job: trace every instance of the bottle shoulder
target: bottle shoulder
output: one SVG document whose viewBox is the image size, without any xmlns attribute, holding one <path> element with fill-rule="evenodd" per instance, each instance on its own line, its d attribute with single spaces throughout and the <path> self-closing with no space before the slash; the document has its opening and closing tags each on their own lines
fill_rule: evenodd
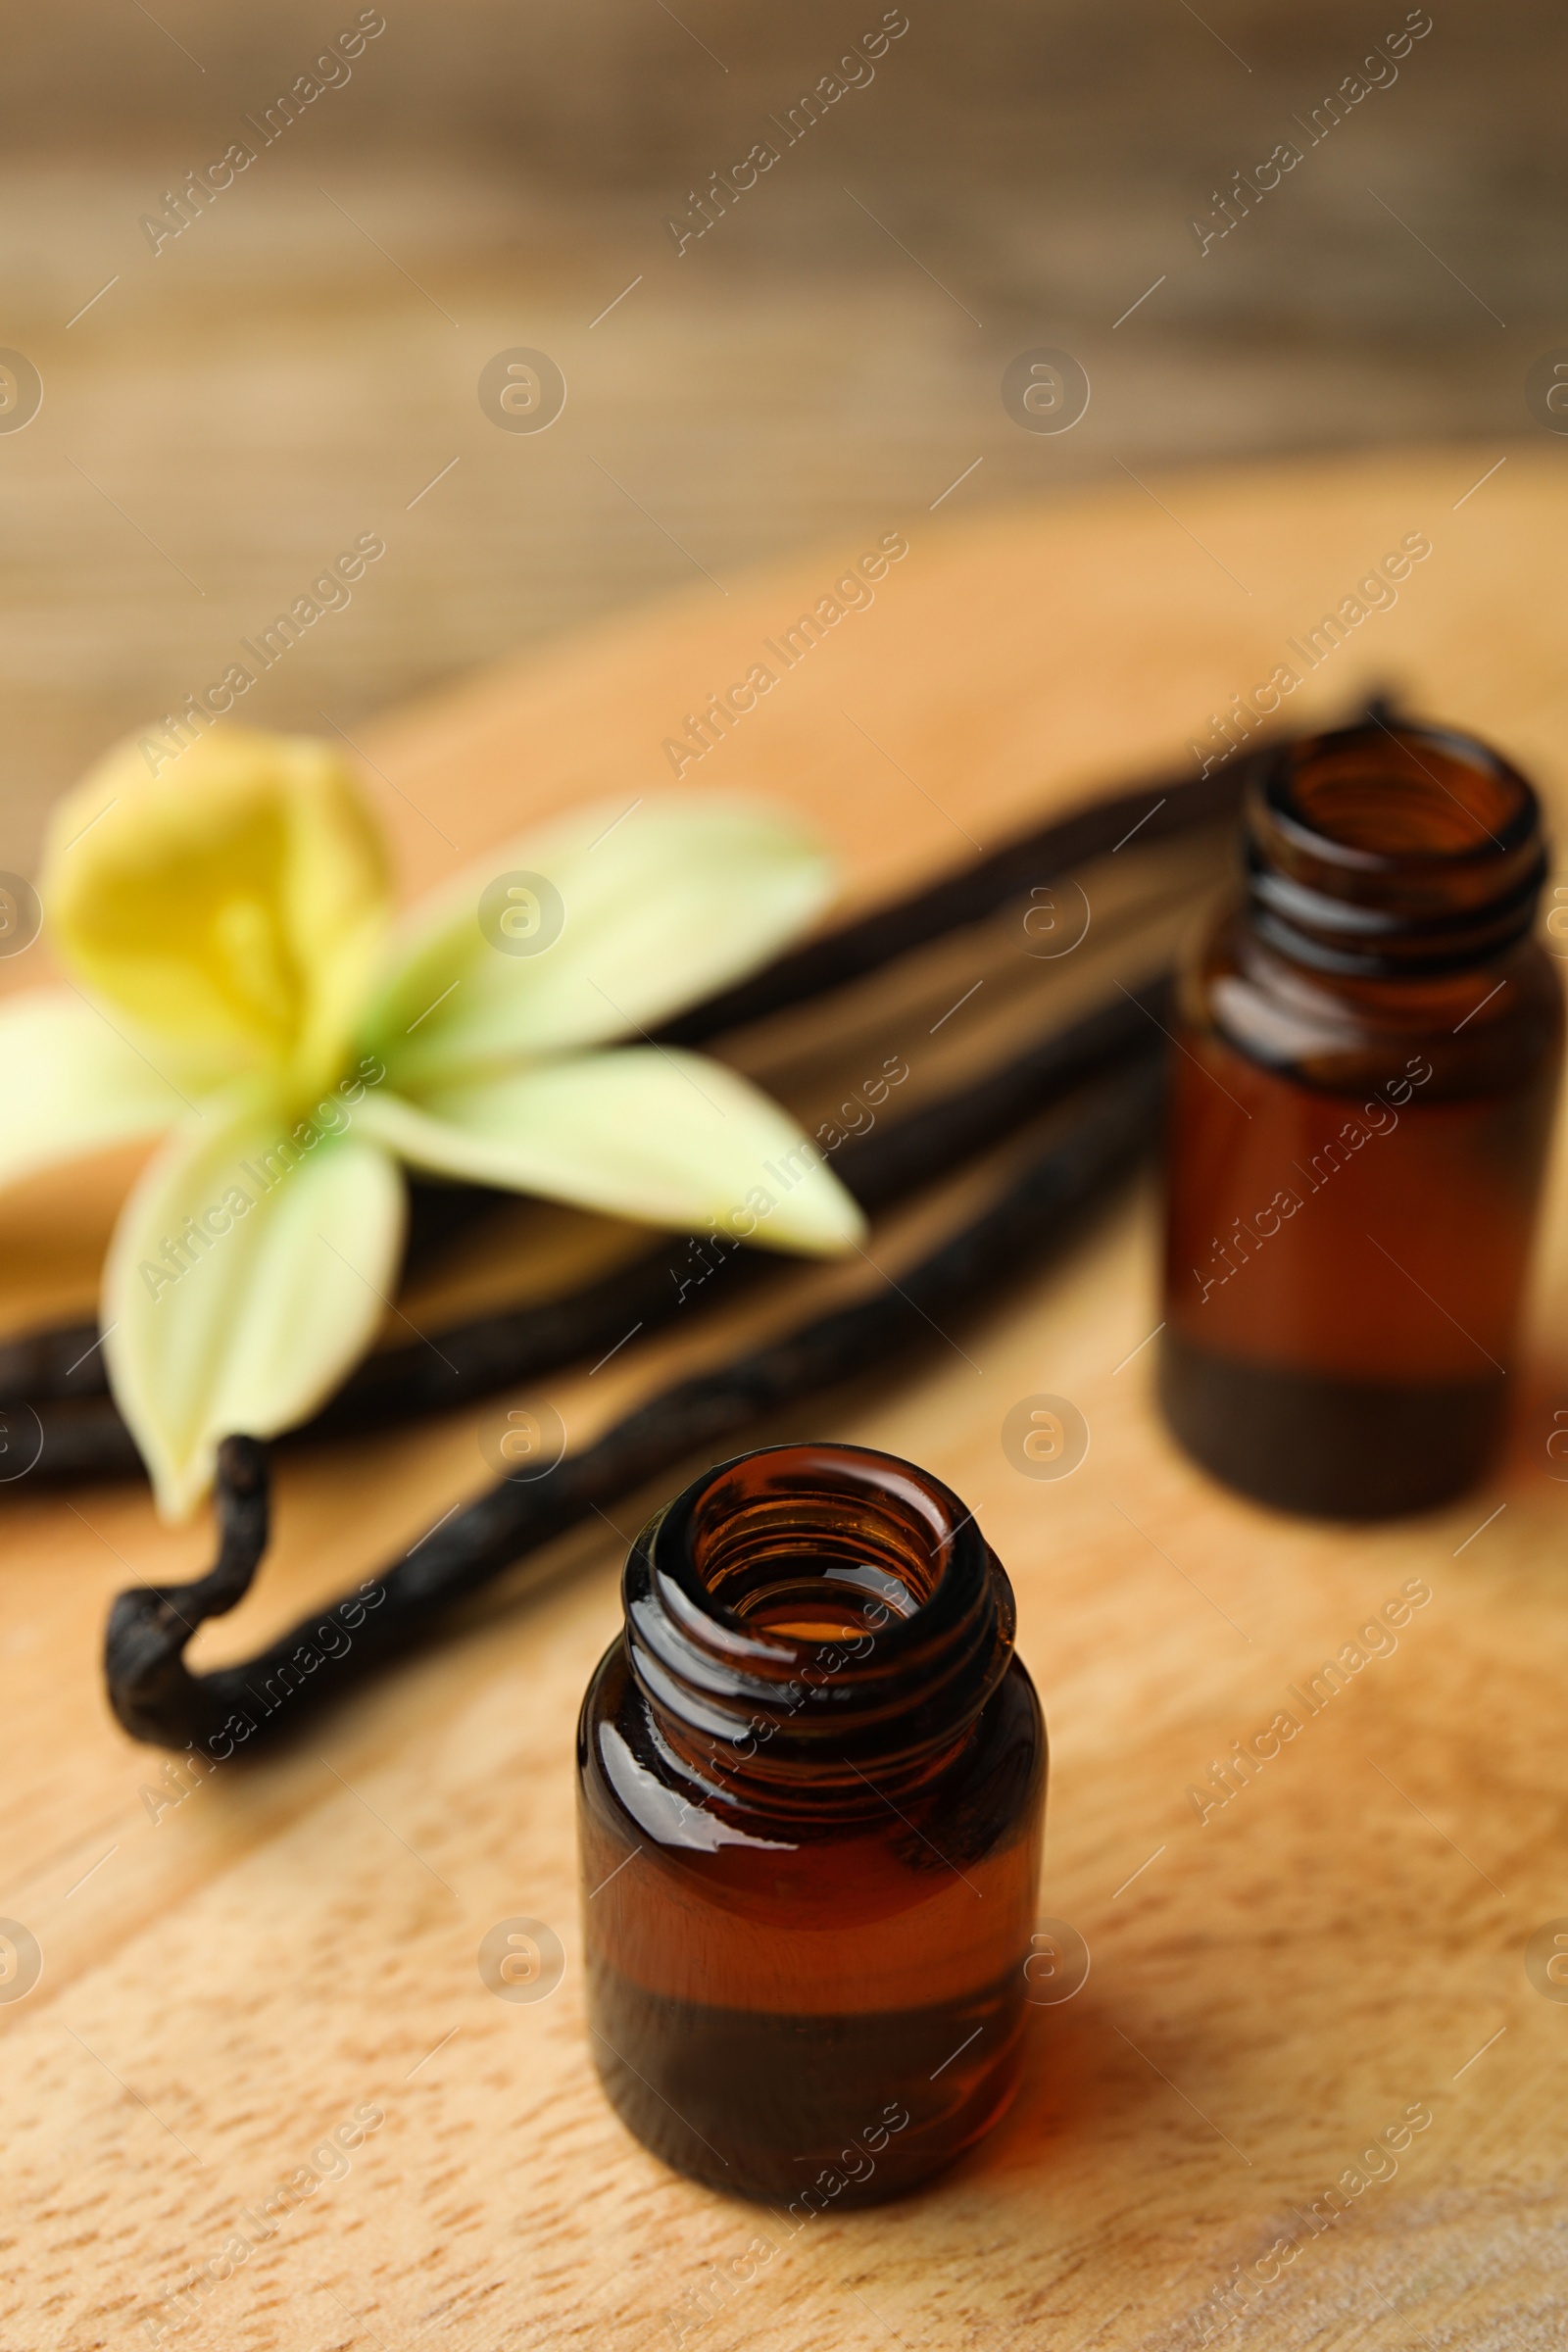
<svg viewBox="0 0 1568 2352">
<path fill-rule="evenodd" d="M 1035 1811 L 1046 1772 L 1047 1744 L 1043 1713 L 1032 1680 L 1015 1653 L 979 1715 L 915 1789 L 901 1788 L 897 1808 L 879 1794 L 872 1776 L 835 1771 L 833 1758 L 820 1778 L 807 1768 L 770 1779 L 744 1772 L 720 1752 L 704 1758 L 677 1751 L 664 1737 L 632 1674 L 623 1640 L 616 1640 L 590 1680 L 579 1720 L 577 1749 L 579 1800 L 625 1836 L 646 1838 L 669 1853 L 710 1854 L 721 1848 L 798 1848 L 888 1828 L 911 1846 L 910 1866 L 920 1868 L 935 1846 L 956 1862 L 993 1849 Z"/>
<path fill-rule="evenodd" d="M 1413 1062 L 1427 1064 L 1425 1099 L 1520 1087 L 1554 1069 L 1561 1053 L 1564 1021 L 1562 974 L 1557 960 L 1531 937 L 1483 961 L 1454 971 L 1392 978 L 1349 976 L 1314 970 L 1281 955 L 1257 932 L 1242 904 L 1222 910 L 1182 969 L 1178 1004 L 1185 1028 L 1228 1046 L 1246 1059 L 1326 1089 L 1351 1091 L 1382 1086 L 1404 1074 Z"/>
</svg>

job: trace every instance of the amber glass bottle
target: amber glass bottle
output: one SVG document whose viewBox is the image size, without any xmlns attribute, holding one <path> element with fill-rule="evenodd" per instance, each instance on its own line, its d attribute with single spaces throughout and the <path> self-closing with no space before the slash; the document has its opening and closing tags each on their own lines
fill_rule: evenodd
<svg viewBox="0 0 1568 2352">
<path fill-rule="evenodd" d="M 1245 896 L 1221 917 L 1183 978 L 1173 1087 L 1161 1399 L 1172 1430 L 1197 1458 L 1232 1485 L 1282 1508 L 1353 1518 L 1416 1510 L 1456 1495 L 1484 1470 L 1497 1444 L 1561 1057 L 1562 1008 L 1557 969 L 1530 934 L 1545 865 L 1538 800 L 1523 777 L 1478 743 L 1444 730 L 1374 722 L 1287 746 L 1253 779 L 1244 812 Z"/>
<path fill-rule="evenodd" d="M 653 1520 L 630 1552 L 623 1578 L 625 1628 L 593 1674 L 580 1717 L 578 1758 L 586 1965 L 593 2051 L 608 2093 L 627 2126 L 664 2161 L 718 2187 L 810 2211 L 870 2202 L 910 2188 L 985 2132 L 1011 2097 L 1019 2069 L 1045 1790 L 1046 1738 L 1034 1688 L 1013 1650 L 1014 1603 L 1007 1578 L 958 1500 L 941 1484 L 898 1458 L 844 1445 L 806 1444 L 760 1450 L 703 1475 Z"/>
</svg>

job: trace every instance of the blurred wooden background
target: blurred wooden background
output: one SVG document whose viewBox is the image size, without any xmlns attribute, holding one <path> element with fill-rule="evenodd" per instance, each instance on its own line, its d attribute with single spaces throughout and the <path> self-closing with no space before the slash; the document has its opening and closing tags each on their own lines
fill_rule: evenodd
<svg viewBox="0 0 1568 2352">
<path fill-rule="evenodd" d="M 41 371 L 44 405 L 25 430 L 0 434 L 7 561 L 0 576 L 0 867 L 30 868 L 45 804 L 110 740 L 206 684 L 361 531 L 379 531 L 388 553 L 246 698 L 262 722 L 348 728 L 387 700 L 668 588 L 718 602 L 742 568 L 795 548 L 873 533 L 966 508 L 1175 461 L 1460 434 L 1502 446 L 1532 428 L 1523 394 L 1530 363 L 1568 336 L 1560 274 L 1567 169 L 1557 121 L 1568 26 L 1537 0 L 1434 0 L 1432 31 L 1229 237 L 1200 254 L 1192 219 L 1217 222 L 1213 196 L 1265 158 L 1407 13 L 1337 0 L 1288 12 L 1261 0 L 971 1 L 961 10 L 906 0 L 907 31 L 704 238 L 678 256 L 664 224 L 882 19 L 879 0 L 800 0 L 786 12 L 729 0 L 387 1 L 385 29 L 213 206 L 155 254 L 139 221 L 297 79 L 360 9 L 294 0 L 247 13 L 208 0 L 65 0 L 40 11 L 4 9 L 0 107 L 1 340 Z M 1061 436 L 1020 431 L 999 398 L 1006 362 L 1036 344 L 1074 351 L 1095 387 L 1083 423 Z M 483 363 L 515 345 L 550 352 L 570 387 L 561 421 L 541 435 L 499 431 L 475 396 Z"/>
</svg>

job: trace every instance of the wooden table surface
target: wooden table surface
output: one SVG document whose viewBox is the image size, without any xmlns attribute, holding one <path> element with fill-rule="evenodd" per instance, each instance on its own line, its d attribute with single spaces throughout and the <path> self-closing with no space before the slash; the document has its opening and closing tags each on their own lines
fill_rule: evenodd
<svg viewBox="0 0 1568 2352">
<path fill-rule="evenodd" d="M 914 1456 L 976 1505 L 1019 1591 L 1021 1650 L 1041 1688 L 1054 1742 L 1043 1911 L 1075 1926 L 1094 1963 L 1078 1997 L 1036 2014 L 1024 2093 L 1003 2128 L 941 2183 L 907 2203 L 796 2229 L 673 2178 L 626 2137 L 598 2093 L 583 2032 L 571 1805 L 571 1734 L 581 1687 L 618 1622 L 618 1538 L 596 1528 L 485 1598 L 439 1648 L 363 1690 L 289 1753 L 222 1770 L 171 1805 L 160 1753 L 131 1744 L 106 1715 L 96 1658 L 108 1597 L 124 1583 L 193 1572 L 209 1533 L 160 1529 L 139 1488 L 6 1496 L 0 1652 L 6 1740 L 0 1910 L 37 1937 L 44 1972 L 27 1998 L 0 2006 L 5 2352 L 172 2340 L 316 2352 L 347 2345 L 778 2347 L 1186 2347 L 1238 2265 L 1255 2281 L 1240 2337 L 1271 2345 L 1531 2347 L 1568 2343 L 1560 2132 L 1568 2012 L 1531 1987 L 1524 1944 L 1567 1908 L 1564 1520 L 1546 1441 L 1568 1390 L 1568 1218 L 1556 1174 L 1511 1455 L 1494 1484 L 1436 1517 L 1362 1534 L 1277 1519 L 1221 1494 L 1172 1449 L 1150 1404 L 1153 1199 L 1124 1200 L 1080 1250 L 928 1360 L 802 1424 Z M 1493 738 L 1538 776 L 1568 834 L 1568 476 L 1539 443 L 1181 478 L 909 534 L 908 556 L 685 781 L 789 795 L 839 842 L 859 900 L 950 863 L 1039 812 L 1175 759 L 1408 532 L 1433 550 L 1286 706 L 1336 710 L 1374 681 Z M 530 813 L 589 795 L 628 803 L 670 782 L 662 741 L 862 551 L 848 541 L 715 599 L 708 588 L 385 723 L 363 740 L 412 887 L 472 855 Z M 494 1407 L 282 1463 L 275 1547 L 254 1595 L 198 1641 L 198 1659 L 232 1656 L 404 1546 L 487 1478 L 475 1440 Z M 1432 1596 L 1243 1794 L 1200 1823 L 1187 1791 L 1412 1580 Z M 1043 1389 L 1074 1398 L 1093 1432 L 1082 1468 L 1053 1485 L 1019 1477 L 998 1436 L 1009 1405 Z M 567 1953 L 559 1989 L 536 2004 L 494 1998 L 475 1966 L 484 1932 L 517 1915 L 553 1925 Z M 274 2231 L 196 2303 L 170 2302 L 270 2197 L 295 2180 Z M 1429 2121 L 1374 2181 L 1360 2152 L 1413 2106 Z M 5 1250 L 48 1247 L 48 1202 L 12 1203 Z M 1321 2234 L 1300 2218 L 1346 2171 L 1367 2183 Z M 381 2117 L 345 2158 L 311 2158 L 357 2111 Z"/>
</svg>

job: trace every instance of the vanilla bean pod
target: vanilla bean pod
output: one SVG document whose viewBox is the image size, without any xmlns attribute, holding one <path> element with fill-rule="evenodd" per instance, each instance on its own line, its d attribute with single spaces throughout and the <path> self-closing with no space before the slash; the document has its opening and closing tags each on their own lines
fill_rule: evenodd
<svg viewBox="0 0 1568 2352">
<path fill-rule="evenodd" d="M 1155 779 L 1020 836 L 990 856 L 779 957 L 761 973 L 691 1009 L 660 1030 L 657 1042 L 687 1045 L 710 1041 L 724 1031 L 810 1001 L 899 956 L 989 914 L 1035 883 L 1049 883 L 1088 858 L 1112 850 L 1126 832 L 1127 820 L 1146 811 L 1151 794 L 1161 804 L 1139 830 L 1146 842 L 1217 822 L 1238 808 L 1248 762 L 1242 761 L 1201 779 Z M 79 1322 L 37 1331 L 0 1344 L 0 1396 L 39 1405 L 105 1395 L 108 1388 L 95 1322 Z M 449 1237 L 501 1197 L 486 1187 L 464 1186 L 416 1188 L 409 1252 Z"/>
<path fill-rule="evenodd" d="M 1010 900 L 1119 849 L 1132 831 L 1143 844 L 1236 818 L 1252 769 L 1301 730 L 1265 730 L 1209 773 L 1155 776 L 1022 834 L 957 871 L 792 950 L 747 980 L 679 1015 L 658 1033 L 659 1042 L 692 1046 L 810 1000 L 863 976 L 902 955 L 995 913 Z M 1397 724 L 1394 702 L 1381 691 L 1355 706 L 1351 715 Z"/>
<path fill-rule="evenodd" d="M 230 1436 L 220 1445 L 214 1497 L 220 1541 L 218 1561 L 204 1577 L 178 1587 L 120 1594 L 112 1607 L 105 1646 L 115 1663 L 109 1679 L 110 1703 L 125 1731 L 146 1743 L 185 1745 L 184 1738 L 170 1740 L 166 1726 L 184 1715 L 189 1676 L 183 1664 L 183 1648 L 203 1620 L 232 1608 L 248 1590 L 267 1545 L 270 1529 L 270 1484 L 266 1449 L 254 1439 Z"/>
<path fill-rule="evenodd" d="M 370 1358 L 301 1433 L 314 1438 L 379 1427 L 423 1411 L 448 1408 L 541 1376 L 622 1339 L 635 1324 L 652 1332 L 681 1312 L 681 1277 L 690 1268 L 691 1240 L 679 1237 L 581 1293 L 440 1333 L 442 1361 L 416 1343 Z M 1159 1023 L 1169 1019 L 1170 981 L 1163 975 L 1136 998 L 1125 996 L 1029 1049 L 1006 1066 L 891 1125 L 845 1141 L 831 1163 L 860 1206 L 873 1213 L 953 1170 L 1094 1075 L 1162 1047 Z M 773 1254 L 733 1246 L 714 1261 L 704 1283 L 705 1302 L 782 1269 Z"/>
<path fill-rule="evenodd" d="M 1038 827 L 922 889 L 789 951 L 753 977 L 690 1009 L 659 1031 L 660 1042 L 691 1046 L 821 996 L 963 926 L 982 920 L 1037 885 L 1050 884 L 1090 860 L 1113 853 L 1134 826 L 1141 844 L 1218 823 L 1237 814 L 1254 752 L 1204 776 L 1160 776 Z"/>
<path fill-rule="evenodd" d="M 422 1342 L 377 1352 L 365 1360 L 333 1398 L 293 1436 L 324 1440 L 386 1427 L 539 1378 L 561 1366 L 612 1347 L 636 1327 L 652 1332 L 679 1313 L 693 1247 L 688 1237 L 675 1237 L 596 1283 L 569 1295 L 441 1331 L 438 1349 Z M 1098 1072 L 1161 1047 L 1160 1024 L 1168 1018 L 1168 981 L 1162 977 L 1134 997 L 1124 995 L 1030 1048 L 1002 1068 L 889 1126 L 845 1141 L 832 1162 L 861 1205 L 872 1211 L 944 1175 Z M 140 1466 L 135 1445 L 108 1394 L 63 1398 L 22 1391 L 43 1424 L 43 1447 L 36 1473 L 49 1481 L 134 1474 Z M 779 1269 L 770 1253 L 734 1247 L 712 1260 L 702 1287 L 705 1305 Z"/>
<path fill-rule="evenodd" d="M 905 1361 L 1052 1249 L 1058 1248 L 1153 1137 L 1161 1092 L 1159 1066 L 1145 1057 L 1101 1086 L 1073 1125 L 978 1215 L 874 1295 L 761 1344 L 729 1364 L 681 1381 L 637 1407 L 586 1448 L 530 1482 L 501 1482 L 442 1523 L 382 1572 L 300 1622 L 252 1660 L 192 1677 L 182 1651 L 196 1626 L 238 1601 L 260 1556 L 256 1489 L 263 1456 L 251 1441 L 229 1440 L 220 1452 L 219 1489 L 223 1544 L 217 1568 L 190 1585 L 123 1592 L 113 1604 L 104 1661 L 112 1707 L 124 1728 L 139 1740 L 222 1760 L 296 1723 L 377 1665 L 427 1642 L 445 1611 L 557 1537 L 693 1454 L 728 1442 L 773 1411 L 833 1390 L 892 1357 Z"/>
<path fill-rule="evenodd" d="M 1114 851 L 1134 822 L 1142 844 L 1201 828 L 1235 814 L 1253 755 L 1201 777 L 1159 777 L 1037 827 L 970 864 L 776 958 L 764 971 L 664 1024 L 655 1042 L 691 1045 L 808 1002 L 969 923 L 981 921 L 1034 885 L 1050 883 L 1088 859 Z M 0 1344 L 0 1397 L 35 1406 L 70 1403 L 74 1408 L 108 1395 L 96 1324 L 83 1322 L 36 1332 Z M 46 1433 L 45 1455 L 57 1476 L 117 1474 L 139 1466 L 134 1446 L 112 1408 L 63 1413 Z M 499 1198 L 486 1188 L 464 1187 L 416 1190 L 411 1250 L 455 1232 Z M 407 1412 L 429 1410 L 436 1399 L 411 1396 Z M 347 1403 L 348 1426 L 365 1426 L 355 1405 Z"/>
</svg>

